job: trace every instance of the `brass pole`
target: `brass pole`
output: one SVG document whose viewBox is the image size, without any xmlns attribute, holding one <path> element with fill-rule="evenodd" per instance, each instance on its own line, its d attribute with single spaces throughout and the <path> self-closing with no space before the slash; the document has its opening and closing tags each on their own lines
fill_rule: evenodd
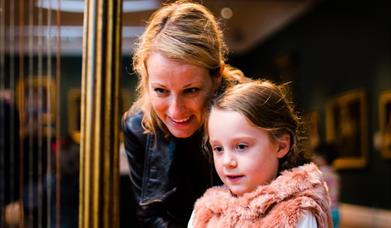
<svg viewBox="0 0 391 228">
<path fill-rule="evenodd" d="M 111 227 L 119 227 L 119 140 L 119 84 L 121 72 L 121 30 L 122 0 L 86 0 L 85 4 L 84 21 L 83 52 L 81 114 L 80 189 L 79 222 L 79 228 Z"/>
</svg>

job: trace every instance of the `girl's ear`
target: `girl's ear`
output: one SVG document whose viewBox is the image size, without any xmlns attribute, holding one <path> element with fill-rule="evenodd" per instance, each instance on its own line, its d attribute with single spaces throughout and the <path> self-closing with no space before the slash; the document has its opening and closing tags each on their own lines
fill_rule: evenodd
<svg viewBox="0 0 391 228">
<path fill-rule="evenodd" d="M 285 134 L 281 136 L 277 141 L 278 148 L 277 153 L 277 157 L 280 158 L 284 157 L 289 151 L 290 147 L 290 136 L 289 134 Z"/>
</svg>

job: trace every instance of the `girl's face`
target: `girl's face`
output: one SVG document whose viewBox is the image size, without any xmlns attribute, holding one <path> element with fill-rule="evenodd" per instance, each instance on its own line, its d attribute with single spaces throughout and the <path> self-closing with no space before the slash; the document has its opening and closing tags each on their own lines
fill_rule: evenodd
<svg viewBox="0 0 391 228">
<path fill-rule="evenodd" d="M 165 124 L 167 128 L 173 136 L 180 138 L 190 137 L 194 132 L 200 128 L 204 120 L 204 115 L 209 101 L 216 87 L 215 82 L 210 75 L 207 69 L 197 66 L 188 64 L 164 57 L 161 53 L 153 53 L 147 60 L 146 64 L 149 79 L 148 82 L 148 91 L 152 107 L 161 121 Z"/>
<path fill-rule="evenodd" d="M 281 143 L 272 141 L 268 132 L 261 128 L 257 127 L 241 114 L 233 111 L 225 111 L 216 109 L 212 109 L 209 119 L 208 130 L 210 140 L 210 144 L 213 150 L 213 155 L 215 167 L 219 176 L 225 185 L 228 186 L 232 193 L 238 196 L 254 190 L 260 185 L 264 185 L 269 183 L 276 177 L 278 170 L 278 159 L 285 155 L 285 149 L 280 149 Z"/>
</svg>

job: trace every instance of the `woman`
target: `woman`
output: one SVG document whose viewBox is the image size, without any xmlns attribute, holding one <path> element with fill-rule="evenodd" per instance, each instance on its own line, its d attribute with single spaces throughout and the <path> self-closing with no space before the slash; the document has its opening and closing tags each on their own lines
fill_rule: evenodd
<svg viewBox="0 0 391 228">
<path fill-rule="evenodd" d="M 241 82 L 244 78 L 241 72 L 223 64 L 227 51 L 220 29 L 214 16 L 203 5 L 186 2 L 177 2 L 163 7 L 153 14 L 143 35 L 140 39 L 133 57 L 133 66 L 140 79 L 138 87 L 139 98 L 123 118 L 122 125 L 125 137 L 125 147 L 130 167 L 130 175 L 134 197 L 136 202 L 137 214 L 140 225 L 145 227 L 185 227 L 190 217 L 194 202 L 209 187 L 215 183 L 213 167 L 203 155 L 201 146 L 202 136 L 202 126 L 211 98 L 231 85 Z"/>
</svg>

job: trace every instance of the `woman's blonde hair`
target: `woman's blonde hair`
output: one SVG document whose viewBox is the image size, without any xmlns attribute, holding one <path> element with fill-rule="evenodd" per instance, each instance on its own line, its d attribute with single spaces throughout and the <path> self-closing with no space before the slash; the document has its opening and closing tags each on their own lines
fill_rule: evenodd
<svg viewBox="0 0 391 228">
<path fill-rule="evenodd" d="M 277 141 L 284 135 L 288 134 L 290 137 L 290 147 L 289 151 L 284 157 L 280 159 L 279 170 L 280 171 L 299 166 L 310 161 L 309 155 L 304 152 L 303 145 L 303 126 L 300 119 L 294 110 L 292 103 L 287 96 L 287 85 L 279 85 L 267 80 L 255 80 L 253 81 L 234 86 L 228 89 L 213 101 L 212 109 L 214 109 L 238 112 L 244 116 L 257 127 L 264 129 L 270 134 L 272 140 Z M 205 134 L 204 141 L 207 151 L 210 152 L 210 147 L 206 144 L 209 138 Z M 207 120 L 204 127 L 207 128 Z"/>
<path fill-rule="evenodd" d="M 179 1 L 165 6 L 156 11 L 151 17 L 148 23 L 146 30 L 137 43 L 133 58 L 133 67 L 139 78 L 138 91 L 138 99 L 132 106 L 128 114 L 131 114 L 141 110 L 144 114 L 143 119 L 143 126 L 146 132 L 155 133 L 157 128 L 162 129 L 167 136 L 168 131 L 164 125 L 159 119 L 153 109 L 149 100 L 148 87 L 148 75 L 146 65 L 146 61 L 151 54 L 158 52 L 168 58 L 185 63 L 200 66 L 209 70 L 211 77 L 216 77 L 220 76 L 220 68 L 224 62 L 228 51 L 224 41 L 222 32 L 218 24 L 216 19 L 210 11 L 200 4 L 183 1 Z M 241 72 L 226 65 L 223 74 L 222 85 L 225 87 L 242 76 Z"/>
</svg>

